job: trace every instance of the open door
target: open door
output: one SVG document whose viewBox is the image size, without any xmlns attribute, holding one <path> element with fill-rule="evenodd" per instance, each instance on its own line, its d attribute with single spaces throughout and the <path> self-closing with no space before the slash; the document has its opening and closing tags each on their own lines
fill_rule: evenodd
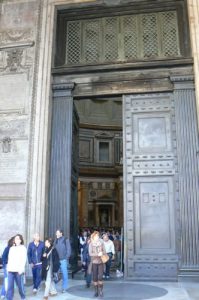
<svg viewBox="0 0 199 300">
<path fill-rule="evenodd" d="M 172 126 L 172 119 L 174 115 L 174 108 L 171 94 L 160 94 L 134 95 L 124 96 L 124 113 L 123 117 L 124 127 L 124 205 L 125 217 L 124 217 L 126 245 L 125 251 L 126 271 L 126 277 L 143 279 L 173 280 L 177 278 L 178 260 L 176 253 L 175 198 L 176 196 L 174 192 L 175 180 L 175 136 Z"/>
</svg>

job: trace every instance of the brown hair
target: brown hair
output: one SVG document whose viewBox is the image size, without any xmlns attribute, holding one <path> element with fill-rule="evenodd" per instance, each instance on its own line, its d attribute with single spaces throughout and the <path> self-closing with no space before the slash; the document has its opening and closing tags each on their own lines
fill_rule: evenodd
<svg viewBox="0 0 199 300">
<path fill-rule="evenodd" d="M 21 241 L 21 245 L 25 245 L 24 244 L 23 236 L 21 234 L 17 234 L 14 236 L 14 240 L 16 236 L 17 237 L 18 236 L 19 237 Z"/>
<path fill-rule="evenodd" d="M 51 237 L 49 237 L 44 240 L 49 242 L 51 246 L 53 245 L 54 241 Z"/>
</svg>

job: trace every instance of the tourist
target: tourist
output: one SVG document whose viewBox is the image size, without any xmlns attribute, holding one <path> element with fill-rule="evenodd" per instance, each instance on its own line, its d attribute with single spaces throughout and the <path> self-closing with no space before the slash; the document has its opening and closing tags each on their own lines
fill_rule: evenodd
<svg viewBox="0 0 199 300">
<path fill-rule="evenodd" d="M 81 263 L 83 263 L 83 254 L 82 256 L 84 245 L 86 245 L 87 237 L 87 232 L 85 231 L 83 232 L 82 232 L 79 238 L 80 252 Z"/>
<path fill-rule="evenodd" d="M 54 247 L 55 247 L 58 253 L 59 258 L 60 262 L 60 266 L 63 278 L 62 285 L 62 293 L 65 293 L 68 287 L 68 272 L 67 268 L 68 260 L 71 254 L 71 250 L 70 241 L 63 236 L 63 230 L 59 229 L 56 232 L 56 238 L 54 243 Z"/>
<path fill-rule="evenodd" d="M 45 285 L 44 298 L 42 299 L 48 299 L 49 295 L 51 296 L 55 296 L 57 293 L 56 286 L 55 288 L 55 283 L 53 279 L 53 274 L 58 272 L 60 267 L 59 257 L 57 252 L 55 248 L 53 246 L 53 240 L 50 238 L 49 238 L 45 240 L 45 249 L 42 258 L 42 279 L 46 280 L 45 281 Z"/>
<path fill-rule="evenodd" d="M 83 265 L 85 269 L 86 286 L 89 288 L 91 284 L 91 280 L 92 266 L 91 258 L 89 254 L 89 245 L 91 240 L 89 236 L 87 239 L 87 241 L 85 245 L 84 245 L 82 254 L 83 258 Z"/>
<path fill-rule="evenodd" d="M 16 282 L 21 299 L 25 299 L 24 283 L 24 279 L 25 267 L 27 255 L 27 250 L 25 246 L 24 247 L 24 243 L 22 235 L 18 234 L 14 237 L 14 245 L 10 248 L 8 256 L 8 262 L 7 266 L 8 276 L 8 286 L 7 295 L 6 293 L 7 300 L 13 300 L 14 292 L 14 282 Z"/>
<path fill-rule="evenodd" d="M 121 242 L 119 233 L 117 232 L 114 238 L 114 241 L 113 241 L 115 249 L 115 266 L 118 268 L 120 268 L 121 262 Z"/>
<path fill-rule="evenodd" d="M 41 275 L 42 263 L 41 261 L 44 249 L 44 242 L 40 241 L 40 237 L 38 233 L 36 233 L 35 235 L 34 233 L 33 241 L 29 244 L 28 249 L 28 261 L 31 266 L 32 270 L 33 280 L 33 293 L 37 293 L 38 290 L 41 282 Z"/>
<path fill-rule="evenodd" d="M 109 256 L 109 260 L 105 263 L 105 267 L 104 278 L 109 279 L 110 275 L 110 271 L 112 259 L 114 259 L 115 252 L 115 248 L 112 240 L 110 240 L 108 235 L 106 232 L 103 236 L 103 239 L 106 252 L 108 255 Z"/>
<path fill-rule="evenodd" d="M 8 286 L 8 280 L 7 267 L 9 251 L 12 246 L 13 246 L 14 242 L 14 237 L 13 237 L 11 238 L 10 238 L 6 247 L 3 252 L 2 257 L 3 274 L 4 275 L 3 279 L 3 283 L 1 293 L 1 299 L 4 299 L 6 295 Z"/>
<path fill-rule="evenodd" d="M 103 256 L 102 255 L 106 254 L 104 243 L 99 237 L 99 232 L 95 230 L 91 236 L 91 241 L 89 245 L 89 255 L 91 256 L 92 264 L 93 280 L 95 291 L 94 297 L 99 297 L 97 296 L 103 297 L 103 280 L 102 282 L 103 275 L 104 265 L 101 258 Z"/>
</svg>

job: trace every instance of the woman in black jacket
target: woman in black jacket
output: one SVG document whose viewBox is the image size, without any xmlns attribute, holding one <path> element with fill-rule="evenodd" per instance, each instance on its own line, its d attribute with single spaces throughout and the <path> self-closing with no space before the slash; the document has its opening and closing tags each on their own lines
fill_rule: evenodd
<svg viewBox="0 0 199 300">
<path fill-rule="evenodd" d="M 42 259 L 42 279 L 46 280 L 45 281 L 45 287 L 44 298 L 42 299 L 48 299 L 49 294 L 52 295 L 56 295 L 57 293 L 55 285 L 53 278 L 53 274 L 58 272 L 60 267 L 59 257 L 57 252 L 55 248 L 53 248 L 53 240 L 50 238 L 49 238 L 45 240 L 45 248 L 44 253 Z"/>
</svg>

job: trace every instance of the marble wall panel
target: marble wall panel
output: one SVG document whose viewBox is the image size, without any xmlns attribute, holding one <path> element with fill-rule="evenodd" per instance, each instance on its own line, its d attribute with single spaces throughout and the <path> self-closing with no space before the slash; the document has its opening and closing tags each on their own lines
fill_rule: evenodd
<svg viewBox="0 0 199 300">
<path fill-rule="evenodd" d="M 25 213 L 25 204 L 24 200 L 10 200 L 4 201 L 0 200 L 0 219 L 1 237 L 0 250 L 0 254 L 2 254 L 2 252 L 9 238 L 18 233 L 20 233 L 24 236 L 25 224 L 25 217 L 24 219 Z"/>
<path fill-rule="evenodd" d="M 27 138 L 29 133 L 28 131 L 29 127 L 28 124 L 29 120 L 27 116 L 21 115 L 17 116 L 17 118 L 16 119 L 16 115 L 1 115 L 0 113 L 0 141 L 2 141 L 5 137 L 16 138 Z"/>
<path fill-rule="evenodd" d="M 0 20 L 0 28 L 4 28 L 8 29 L 13 28 L 16 30 L 22 28 L 26 28 L 26 29 L 34 26 L 37 15 L 34 13 L 36 9 L 38 1 L 9 1 L 3 1 L 2 8 L 2 16 Z"/>
<path fill-rule="evenodd" d="M 28 85 L 27 74 L 23 73 L 24 74 L 12 74 L 0 76 L 0 112 L 6 112 L 19 111 L 23 112 L 27 111 L 28 103 L 29 88 Z"/>
<path fill-rule="evenodd" d="M 8 152 L 3 151 L 3 142 L 1 142 L 0 149 L 0 183 L 22 183 L 26 182 L 27 173 L 28 153 L 28 141 L 26 140 L 17 140 L 11 139 L 10 144 L 10 148 Z"/>
</svg>

